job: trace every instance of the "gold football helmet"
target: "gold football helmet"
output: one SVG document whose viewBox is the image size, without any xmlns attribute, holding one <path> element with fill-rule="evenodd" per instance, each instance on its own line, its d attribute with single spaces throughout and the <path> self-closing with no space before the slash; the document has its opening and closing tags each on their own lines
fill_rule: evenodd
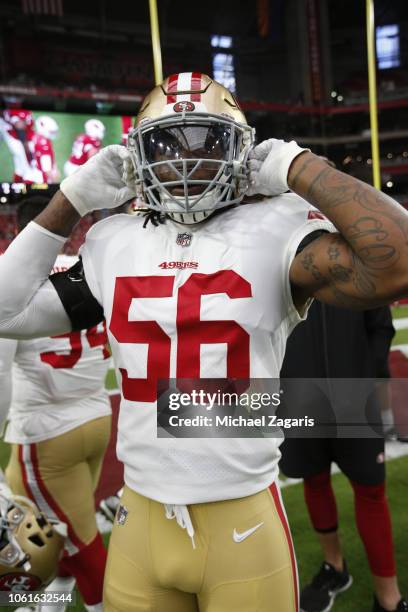
<svg viewBox="0 0 408 612">
<path fill-rule="evenodd" d="M 136 174 L 136 189 L 140 198 L 145 200 L 148 207 L 165 213 L 181 223 L 195 223 L 203 220 L 215 210 L 241 201 L 247 188 L 247 178 L 246 163 L 249 151 L 254 141 L 254 129 L 249 126 L 232 93 L 207 75 L 192 72 L 176 74 L 168 77 L 145 98 L 128 139 L 128 144 Z"/>
<path fill-rule="evenodd" d="M 19 496 L 5 497 L 0 494 L 0 591 L 12 591 L 16 592 L 40 590 L 49 584 L 56 574 L 59 560 L 63 552 L 64 544 L 64 524 L 59 524 L 59 532 L 28 498 Z"/>
</svg>

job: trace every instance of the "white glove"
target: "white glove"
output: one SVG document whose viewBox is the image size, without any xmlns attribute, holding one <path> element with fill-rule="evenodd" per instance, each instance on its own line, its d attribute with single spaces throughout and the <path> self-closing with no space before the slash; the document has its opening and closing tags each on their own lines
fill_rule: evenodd
<svg viewBox="0 0 408 612">
<path fill-rule="evenodd" d="M 111 145 L 104 148 L 90 159 L 74 173 L 63 180 L 60 186 L 62 192 L 82 217 L 92 211 L 106 208 L 110 209 L 118 206 L 135 197 L 135 191 L 124 184 L 121 176 L 123 163 L 130 155 L 129 151 L 122 145 Z"/>
<path fill-rule="evenodd" d="M 249 177 L 249 188 L 245 195 L 252 195 L 259 194 L 267 196 L 279 195 L 286 192 L 289 188 L 287 182 L 289 168 L 293 160 L 301 153 L 310 149 L 299 147 L 295 141 L 286 142 L 282 140 L 274 139 L 269 139 L 262 142 L 251 150 L 248 157 Z"/>
<path fill-rule="evenodd" d="M 125 185 L 131 189 L 134 189 L 137 178 L 136 171 L 130 155 L 123 159 L 122 172 L 122 180 L 125 184 Z"/>
</svg>

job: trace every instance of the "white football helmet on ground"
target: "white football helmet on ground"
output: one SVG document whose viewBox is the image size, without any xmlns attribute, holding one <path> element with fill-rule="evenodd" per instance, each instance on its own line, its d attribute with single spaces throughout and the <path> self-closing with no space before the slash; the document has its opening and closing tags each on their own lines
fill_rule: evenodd
<svg viewBox="0 0 408 612">
<path fill-rule="evenodd" d="M 148 207 L 162 212 L 183 223 L 195 223 L 203 220 L 217 209 L 241 202 L 248 185 L 246 164 L 248 155 L 254 141 L 254 129 L 249 126 L 232 93 L 206 75 L 199 73 L 183 73 L 169 76 L 145 98 L 128 139 L 128 148 L 131 154 L 136 186 L 140 199 L 145 201 Z"/>
<path fill-rule="evenodd" d="M 5 496 L 0 493 L 0 591 L 24 592 L 40 590 L 49 584 L 57 572 L 58 564 L 63 552 L 66 532 L 66 525 L 61 523 L 54 525 L 41 513 L 35 504 L 25 497 L 17 496 Z"/>
</svg>

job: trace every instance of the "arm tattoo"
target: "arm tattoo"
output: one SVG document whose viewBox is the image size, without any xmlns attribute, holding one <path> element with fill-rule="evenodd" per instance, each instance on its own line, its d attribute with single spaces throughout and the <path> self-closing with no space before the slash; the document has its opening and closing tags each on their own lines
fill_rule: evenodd
<svg viewBox="0 0 408 612">
<path fill-rule="evenodd" d="M 371 307 L 386 302 L 406 293 L 408 282 L 408 215 L 397 202 L 368 185 L 321 163 L 316 156 L 309 154 L 300 161 L 294 163 L 291 171 L 297 173 L 290 179 L 290 187 L 329 217 L 341 234 L 341 239 L 334 237 L 308 250 L 303 253 L 299 263 L 308 273 L 310 290 L 316 294 L 325 287 L 325 297 L 331 292 L 334 300 L 342 305 Z"/>
<path fill-rule="evenodd" d="M 334 281 L 342 282 L 344 283 L 350 281 L 353 275 L 353 269 L 339 264 L 333 265 L 335 266 L 329 267 L 329 271 L 330 275 Z"/>
<path fill-rule="evenodd" d="M 333 302 L 338 306 L 346 308 L 354 309 L 359 310 L 367 309 L 367 305 L 366 301 L 357 297 L 348 295 L 339 289 L 336 285 L 332 285 L 331 292 L 334 298 Z"/>
<path fill-rule="evenodd" d="M 330 209 L 351 201 L 353 197 L 353 193 L 356 189 L 354 185 L 350 186 L 349 182 L 343 178 L 342 174 L 329 167 L 322 169 L 311 183 L 306 194 L 306 199 L 311 202 L 316 204 L 319 209 L 318 202 L 319 196 L 326 195 L 329 201 L 326 203 L 326 207 Z M 357 189 L 361 188 L 357 184 Z"/>
<path fill-rule="evenodd" d="M 340 251 L 338 247 L 333 244 L 334 245 L 329 245 L 328 250 L 329 259 L 332 261 L 338 259 L 338 258 L 340 255 Z"/>
<path fill-rule="evenodd" d="M 314 262 L 314 253 L 310 251 L 304 254 L 301 260 L 302 265 L 304 269 L 310 272 L 316 281 L 323 280 L 325 279 Z"/>
<path fill-rule="evenodd" d="M 392 245 L 383 242 L 389 238 L 388 232 L 384 230 L 382 222 L 378 219 L 373 217 L 364 216 L 346 229 L 345 236 L 358 254 L 361 259 L 367 267 L 377 269 L 385 269 L 394 265 L 400 256 Z M 360 239 L 365 241 L 364 247 L 359 245 Z M 373 241 L 367 244 L 367 238 Z"/>
<path fill-rule="evenodd" d="M 329 270 L 332 282 L 331 284 L 336 286 L 340 292 L 338 285 L 341 283 L 352 283 L 361 298 L 366 298 L 374 297 L 376 293 L 376 273 L 368 268 L 359 257 L 346 242 L 343 242 L 343 254 L 348 260 L 348 266 L 336 264 Z"/>
<path fill-rule="evenodd" d="M 308 166 L 316 161 L 314 158 L 307 158 L 293 178 L 291 182 L 291 187 L 290 187 L 292 191 L 295 191 L 296 185 L 299 178 Z"/>
<path fill-rule="evenodd" d="M 373 271 L 368 269 L 349 246 L 350 265 L 353 267 L 355 273 L 354 280 L 354 285 L 357 290 L 362 296 L 371 297 L 375 296 L 376 292 L 376 284 L 377 276 Z"/>
<path fill-rule="evenodd" d="M 367 193 L 360 189 L 358 193 L 355 194 L 354 200 L 360 204 L 364 209 L 378 214 L 392 221 L 400 230 L 405 238 L 408 239 L 408 219 L 401 216 L 401 212 L 400 205 L 395 203 L 394 201 L 385 194 L 374 191 L 369 193 L 371 197 L 367 198 Z M 392 209 L 384 210 L 384 198 L 392 205 Z"/>
<path fill-rule="evenodd" d="M 329 167 L 322 169 L 310 184 L 306 194 L 306 199 L 317 206 L 320 210 L 319 201 L 323 195 L 326 199 L 323 212 L 328 211 L 346 203 L 356 203 L 366 210 L 377 214 L 387 219 L 396 225 L 405 238 L 408 239 L 408 217 L 402 217 L 400 206 L 387 196 L 370 188 L 359 181 L 350 183 L 350 178 Z M 297 174 L 295 178 L 299 177 L 306 167 L 306 161 Z M 384 199 L 388 200 L 393 208 L 384 208 Z"/>
<path fill-rule="evenodd" d="M 377 291 L 377 274 L 375 270 L 369 269 L 341 236 L 332 235 L 327 237 L 327 256 L 336 263 L 327 267 L 327 272 L 323 272 L 318 265 L 318 254 L 310 247 L 303 253 L 300 261 L 303 268 L 309 272 L 318 285 L 317 291 L 325 286 L 329 286 L 335 303 L 340 306 L 360 309 L 367 306 L 367 300 L 375 298 Z M 348 284 L 354 286 L 354 296 L 348 295 L 347 288 Z M 339 264 L 338 259 L 343 262 Z"/>
</svg>

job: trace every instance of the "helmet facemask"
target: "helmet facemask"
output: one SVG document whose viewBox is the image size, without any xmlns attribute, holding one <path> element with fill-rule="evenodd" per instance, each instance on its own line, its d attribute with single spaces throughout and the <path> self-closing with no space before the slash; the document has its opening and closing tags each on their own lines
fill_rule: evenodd
<svg viewBox="0 0 408 612">
<path fill-rule="evenodd" d="M 30 569 L 29 559 L 28 555 L 24 552 L 15 536 L 15 530 L 25 518 L 26 510 L 19 504 L 15 501 L 11 501 L 2 497 L 0 501 L 0 563 L 3 565 L 13 567 L 20 564 L 26 570 Z"/>
<path fill-rule="evenodd" d="M 190 113 L 183 111 L 182 113 L 163 116 L 155 120 L 143 121 L 129 134 L 128 145 L 132 158 L 137 178 L 136 186 L 148 207 L 166 214 L 175 220 L 187 224 L 200 222 L 216 210 L 231 205 L 239 203 L 243 197 L 247 187 L 246 160 L 254 139 L 254 130 L 247 125 L 221 115 L 198 112 Z"/>
<path fill-rule="evenodd" d="M 35 504 L 25 497 L 17 496 L 7 497 L 0 493 L 0 590 L 13 590 L 19 588 L 26 590 L 36 590 L 44 587 L 55 577 L 64 546 L 64 530 L 66 536 L 66 525 L 59 523 L 54 525 L 55 521 L 48 519 L 40 512 Z"/>
</svg>

